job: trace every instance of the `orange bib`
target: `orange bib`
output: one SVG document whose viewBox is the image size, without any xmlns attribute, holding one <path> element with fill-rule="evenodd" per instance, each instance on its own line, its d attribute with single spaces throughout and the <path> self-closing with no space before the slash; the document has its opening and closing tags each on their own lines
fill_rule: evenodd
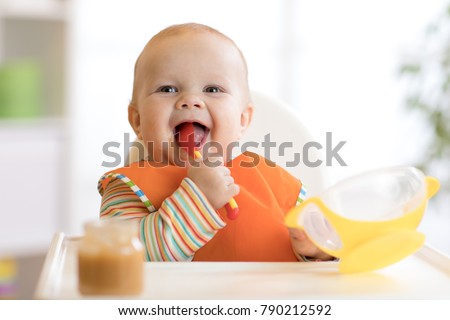
<svg viewBox="0 0 450 320">
<path fill-rule="evenodd" d="M 197 251 L 194 256 L 193 261 L 297 261 L 291 247 L 288 231 L 284 223 L 284 214 L 295 205 L 301 188 L 301 182 L 292 176 L 282 168 L 256 154 L 247 152 L 227 164 L 235 181 L 240 187 L 240 192 L 235 198 L 240 210 L 237 220 L 228 220 L 224 209 L 220 209 L 219 213 L 227 225 L 222 229 L 204 246 Z M 133 181 L 145 194 L 156 208 L 160 207 L 162 202 L 175 191 L 186 176 L 186 168 L 171 166 L 158 167 L 152 166 L 151 162 L 141 161 L 113 171 L 123 174 Z M 107 181 L 105 179 L 103 187 L 106 187 Z"/>
</svg>

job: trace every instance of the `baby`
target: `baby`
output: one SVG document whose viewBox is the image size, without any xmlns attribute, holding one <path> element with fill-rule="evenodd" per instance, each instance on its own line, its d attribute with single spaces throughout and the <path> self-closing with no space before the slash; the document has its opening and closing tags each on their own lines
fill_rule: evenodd
<svg viewBox="0 0 450 320">
<path fill-rule="evenodd" d="M 250 124 L 254 110 L 249 92 L 247 65 L 241 52 L 232 40 L 215 29 L 199 24 L 181 24 L 162 30 L 147 43 L 136 63 L 132 100 L 128 109 L 129 121 L 138 138 L 146 144 L 148 158 L 105 174 L 99 181 L 99 190 L 102 197 L 101 218 L 136 219 L 140 223 L 139 235 L 146 249 L 146 260 L 151 261 L 303 261 L 310 259 L 328 260 L 332 258 L 315 247 L 301 230 L 287 229 L 284 223 L 284 214 L 301 200 L 302 184 L 283 169 L 255 154 L 246 152 L 232 159 L 227 151 L 229 146 L 238 141 Z M 194 160 L 189 150 L 183 147 L 180 137 L 186 123 L 193 124 L 196 148 L 202 150 L 203 157 Z M 223 208 L 234 196 L 241 212 L 236 220 L 229 220 Z"/>
</svg>

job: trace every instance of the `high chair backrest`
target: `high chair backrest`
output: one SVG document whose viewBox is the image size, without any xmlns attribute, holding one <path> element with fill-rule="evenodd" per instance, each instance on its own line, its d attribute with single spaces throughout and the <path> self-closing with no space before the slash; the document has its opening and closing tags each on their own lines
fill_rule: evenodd
<svg viewBox="0 0 450 320">
<path fill-rule="evenodd" d="M 293 108 L 282 101 L 257 91 L 252 91 L 252 98 L 255 109 L 252 122 L 249 128 L 245 133 L 238 146 L 232 150 L 238 153 L 245 151 L 251 151 L 264 156 L 284 168 L 293 175 L 301 180 L 306 187 L 308 193 L 307 196 L 315 195 L 324 190 L 327 177 L 323 162 L 320 166 L 316 166 L 321 158 L 319 150 L 314 145 L 315 141 L 310 132 L 302 122 L 299 114 L 294 111 Z M 141 160 L 142 156 L 139 155 L 138 148 L 131 147 L 126 158 L 125 164 Z M 137 139 L 134 144 L 141 143 Z"/>
<path fill-rule="evenodd" d="M 303 122 L 300 115 L 288 104 L 280 100 L 258 91 L 252 91 L 252 98 L 254 106 L 254 111 L 252 123 L 240 143 L 241 147 L 247 142 L 255 146 L 247 149 L 270 159 L 270 160 L 283 167 L 289 172 L 302 181 L 308 190 L 307 197 L 317 194 L 325 189 L 327 180 L 327 176 L 323 161 L 318 165 L 323 158 L 312 135 Z"/>
</svg>

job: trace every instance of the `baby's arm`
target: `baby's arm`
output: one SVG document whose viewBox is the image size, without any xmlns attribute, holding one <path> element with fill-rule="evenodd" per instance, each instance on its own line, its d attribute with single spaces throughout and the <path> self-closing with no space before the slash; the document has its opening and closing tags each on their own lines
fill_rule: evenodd
<svg viewBox="0 0 450 320">
<path fill-rule="evenodd" d="M 190 179 L 186 178 L 182 182 L 179 188 L 170 196 L 164 200 L 158 211 L 150 212 L 137 195 L 120 179 L 116 179 L 110 182 L 104 190 L 101 207 L 101 218 L 135 219 L 139 221 L 139 236 L 146 249 L 146 261 L 186 261 L 191 260 L 195 252 L 209 241 L 225 224 L 201 191 Z"/>
<path fill-rule="evenodd" d="M 299 261 L 312 261 L 316 260 L 323 261 L 332 260 L 335 258 L 320 250 L 307 236 L 303 230 L 296 228 L 288 228 L 290 237 L 291 243 L 294 253 Z M 296 206 L 300 205 L 304 201 L 306 193 L 306 188 L 302 185 L 298 198 L 296 202 Z"/>
<path fill-rule="evenodd" d="M 332 260 L 335 258 L 322 251 L 317 247 L 314 244 L 306 235 L 304 231 L 300 229 L 293 228 L 289 228 L 289 231 L 292 247 L 296 256 L 299 261 L 312 261 L 316 260 L 323 261 Z"/>
</svg>

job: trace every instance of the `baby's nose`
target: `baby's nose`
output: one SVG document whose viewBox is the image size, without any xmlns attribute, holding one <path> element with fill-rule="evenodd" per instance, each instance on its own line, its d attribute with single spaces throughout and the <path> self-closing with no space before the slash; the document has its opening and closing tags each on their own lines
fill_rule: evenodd
<svg viewBox="0 0 450 320">
<path fill-rule="evenodd" d="M 176 108 L 180 109 L 187 108 L 189 109 L 198 108 L 203 108 L 205 105 L 202 99 L 201 98 L 194 94 L 185 94 L 180 97 L 180 98 L 177 102 Z"/>
</svg>

